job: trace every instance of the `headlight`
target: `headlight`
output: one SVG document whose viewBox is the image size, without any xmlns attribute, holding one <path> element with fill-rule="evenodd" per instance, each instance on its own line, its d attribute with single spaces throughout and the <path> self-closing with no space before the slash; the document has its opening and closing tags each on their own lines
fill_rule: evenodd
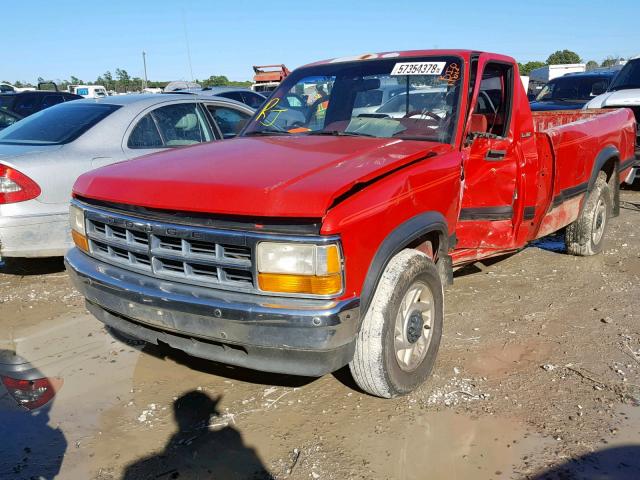
<svg viewBox="0 0 640 480">
<path fill-rule="evenodd" d="M 85 225 L 84 211 L 76 206 L 71 204 L 69 212 L 70 212 L 70 224 L 72 237 L 75 244 L 78 248 L 87 252 L 89 251 L 88 241 L 86 236 Z"/>
<path fill-rule="evenodd" d="M 319 245 L 288 243 L 260 242 L 257 247 L 258 284 L 261 290 L 272 292 L 323 295 L 332 295 L 340 293 L 342 289 L 342 261 L 338 245 Z"/>
</svg>

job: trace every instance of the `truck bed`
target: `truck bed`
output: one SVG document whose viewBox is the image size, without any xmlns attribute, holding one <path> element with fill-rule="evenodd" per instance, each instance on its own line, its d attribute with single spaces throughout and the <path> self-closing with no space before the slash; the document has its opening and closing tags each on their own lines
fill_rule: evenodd
<svg viewBox="0 0 640 480">
<path fill-rule="evenodd" d="M 539 158 L 551 158 L 553 162 L 548 167 L 552 170 L 553 180 L 552 193 L 549 197 L 549 212 L 543 220 L 537 236 L 540 237 L 565 226 L 577 218 L 583 194 L 588 190 L 595 164 L 600 153 L 607 151 L 609 155 L 617 157 L 620 165 L 629 165 L 620 172 L 621 176 L 629 172 L 634 155 L 636 130 L 634 113 L 628 109 L 593 109 L 595 110 L 532 112 L 533 122 Z"/>
</svg>

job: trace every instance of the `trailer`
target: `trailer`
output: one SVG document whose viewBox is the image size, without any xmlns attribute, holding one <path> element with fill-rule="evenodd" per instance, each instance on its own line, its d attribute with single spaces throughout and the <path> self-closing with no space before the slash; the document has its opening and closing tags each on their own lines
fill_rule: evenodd
<svg viewBox="0 0 640 480">
<path fill-rule="evenodd" d="M 290 74 L 290 70 L 283 64 L 277 65 L 269 65 L 253 66 L 254 74 L 254 82 L 251 87 L 252 90 L 258 92 L 271 92 Z"/>
</svg>

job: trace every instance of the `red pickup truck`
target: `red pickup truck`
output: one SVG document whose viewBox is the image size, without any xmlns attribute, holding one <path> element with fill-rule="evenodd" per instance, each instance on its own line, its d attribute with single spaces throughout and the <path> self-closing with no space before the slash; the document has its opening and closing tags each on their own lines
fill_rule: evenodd
<svg viewBox="0 0 640 480">
<path fill-rule="evenodd" d="M 70 219 L 76 247 L 68 252 L 65 264 L 91 311 L 100 321 L 130 336 L 156 343 L 161 342 L 196 356 L 265 371 L 318 376 L 348 365 L 358 385 L 375 396 L 390 397 L 410 392 L 426 380 L 434 365 L 443 326 L 443 285 L 452 282 L 454 267 L 524 248 L 528 242 L 566 227 L 567 250 L 576 256 L 600 253 L 609 219 L 619 213 L 618 184 L 634 164 L 635 119 L 630 109 L 531 113 L 515 61 L 507 56 L 464 50 L 429 50 L 373 54 L 319 62 L 292 71 L 235 140 L 176 150 L 102 168 L 79 177 L 74 187 Z"/>
</svg>

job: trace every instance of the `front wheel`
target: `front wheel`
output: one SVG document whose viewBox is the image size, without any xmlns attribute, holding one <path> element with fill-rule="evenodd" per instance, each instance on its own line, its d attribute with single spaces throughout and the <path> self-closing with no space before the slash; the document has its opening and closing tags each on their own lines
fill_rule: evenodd
<svg viewBox="0 0 640 480">
<path fill-rule="evenodd" d="M 605 173 L 600 171 L 593 187 L 589 193 L 581 215 L 571 224 L 566 227 L 565 243 L 569 254 L 581 256 L 588 256 L 600 253 L 603 249 L 604 239 L 610 217 L 612 213 L 612 199 L 611 190 L 607 182 Z"/>
<path fill-rule="evenodd" d="M 422 384 L 429 376 L 434 366 L 442 334 L 443 314 L 443 289 L 436 265 L 423 253 L 409 248 L 397 254 L 388 264 L 378 284 L 371 303 L 363 321 L 356 343 L 354 358 L 349 365 L 353 378 L 364 391 L 380 397 L 389 398 L 409 393 Z"/>
</svg>

